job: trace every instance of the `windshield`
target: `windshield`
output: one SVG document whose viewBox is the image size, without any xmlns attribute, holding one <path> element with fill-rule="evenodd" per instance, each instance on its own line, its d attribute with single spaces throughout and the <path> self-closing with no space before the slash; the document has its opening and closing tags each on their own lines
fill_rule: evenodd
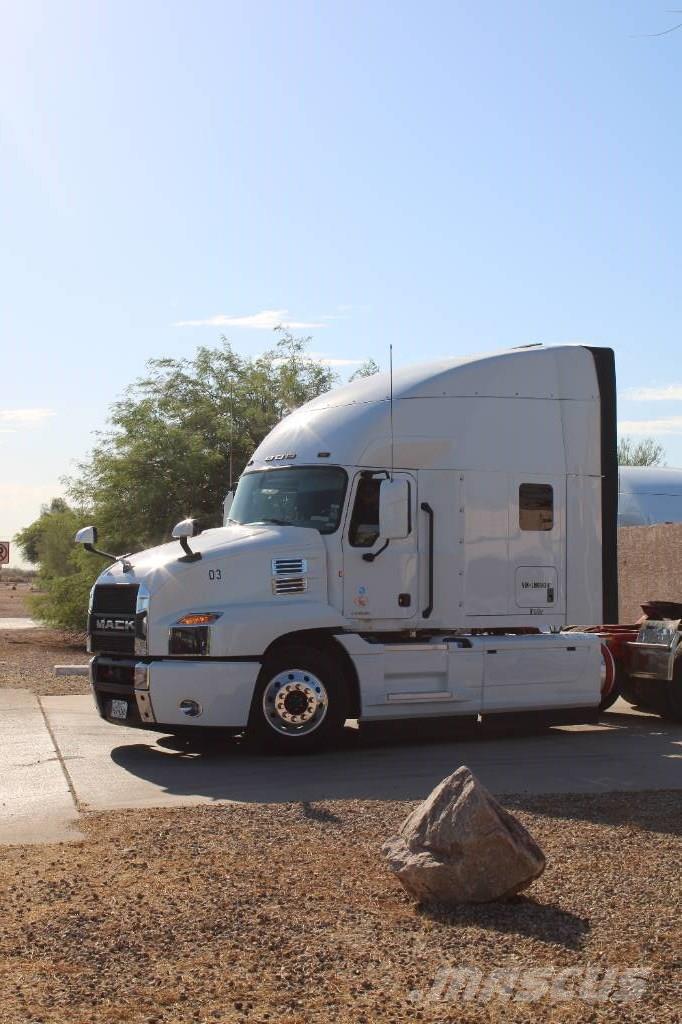
<svg viewBox="0 0 682 1024">
<path fill-rule="evenodd" d="M 230 509 L 229 520 L 243 525 L 261 522 L 268 522 L 284 525 L 314 528 L 323 534 L 333 533 L 339 525 L 347 481 L 345 470 L 335 467 L 295 467 L 244 473 L 239 482 L 233 503 Z"/>
</svg>

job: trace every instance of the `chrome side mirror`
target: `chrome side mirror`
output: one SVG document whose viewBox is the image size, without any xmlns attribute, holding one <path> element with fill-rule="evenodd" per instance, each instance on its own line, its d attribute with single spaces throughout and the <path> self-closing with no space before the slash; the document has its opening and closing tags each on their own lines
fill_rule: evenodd
<svg viewBox="0 0 682 1024">
<path fill-rule="evenodd" d="M 79 530 L 74 537 L 75 543 L 87 546 L 91 546 L 96 544 L 98 535 L 96 526 L 88 526 Z"/>
</svg>

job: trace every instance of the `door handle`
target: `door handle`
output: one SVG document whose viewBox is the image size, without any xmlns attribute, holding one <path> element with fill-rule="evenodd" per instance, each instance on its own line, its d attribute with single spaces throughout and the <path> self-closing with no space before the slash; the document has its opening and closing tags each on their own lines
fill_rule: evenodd
<svg viewBox="0 0 682 1024">
<path fill-rule="evenodd" d="M 428 527 L 428 604 L 423 610 L 421 615 L 425 618 L 429 618 L 433 610 L 434 582 L 434 564 L 433 560 L 434 552 L 434 511 L 428 502 L 421 502 L 420 508 L 429 516 Z"/>
</svg>

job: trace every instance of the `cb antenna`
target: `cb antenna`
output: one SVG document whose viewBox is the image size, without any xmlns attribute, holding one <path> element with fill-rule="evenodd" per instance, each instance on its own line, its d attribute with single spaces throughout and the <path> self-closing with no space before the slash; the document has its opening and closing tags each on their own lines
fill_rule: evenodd
<svg viewBox="0 0 682 1024">
<path fill-rule="evenodd" d="M 233 486 L 233 458 L 234 436 L 234 382 L 230 377 L 230 430 L 229 453 L 229 482 L 228 491 L 232 492 Z"/>
<path fill-rule="evenodd" d="M 390 430 L 391 452 L 391 464 L 390 479 L 393 480 L 394 474 L 394 436 L 393 413 L 393 348 L 392 343 L 389 346 L 389 370 L 390 392 Z"/>
</svg>

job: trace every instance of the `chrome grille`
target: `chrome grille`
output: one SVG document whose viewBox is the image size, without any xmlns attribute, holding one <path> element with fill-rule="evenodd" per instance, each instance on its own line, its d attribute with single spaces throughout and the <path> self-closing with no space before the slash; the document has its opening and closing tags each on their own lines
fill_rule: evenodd
<svg viewBox="0 0 682 1024">
<path fill-rule="evenodd" d="M 139 588 L 138 584 L 100 584 L 93 587 L 91 612 L 89 616 L 88 635 L 88 650 L 93 653 L 104 652 L 123 654 L 135 654 L 135 645 L 137 618 L 137 601 Z"/>
<path fill-rule="evenodd" d="M 135 642 L 134 637 L 99 634 L 91 633 L 89 637 L 89 651 L 92 653 L 131 654 L 135 653 Z"/>
<path fill-rule="evenodd" d="M 135 613 L 139 586 L 135 584 L 98 584 L 93 588 L 92 612 Z"/>
</svg>

